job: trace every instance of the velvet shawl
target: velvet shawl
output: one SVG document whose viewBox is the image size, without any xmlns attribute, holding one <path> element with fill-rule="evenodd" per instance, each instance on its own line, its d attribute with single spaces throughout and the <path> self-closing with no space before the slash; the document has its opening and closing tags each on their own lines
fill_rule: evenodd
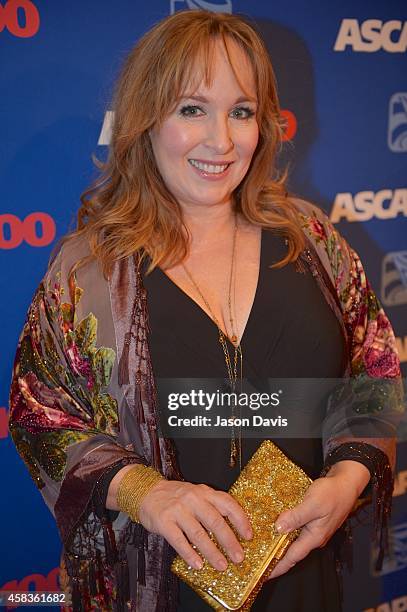
<svg viewBox="0 0 407 612">
<path fill-rule="evenodd" d="M 148 532 L 120 512 L 113 521 L 111 514 L 95 503 L 95 492 L 104 474 L 114 466 L 138 462 L 153 466 L 169 479 L 180 479 L 171 440 L 158 437 L 156 391 L 148 344 L 148 315 L 144 288 L 137 255 L 116 262 L 109 280 L 103 277 L 99 263 L 94 260 L 70 274 L 73 264 L 89 253 L 85 240 L 72 239 L 65 242 L 35 293 L 19 342 L 14 367 L 10 398 L 10 431 L 17 449 L 55 519 L 62 539 L 61 586 L 72 595 L 74 610 L 117 610 L 174 611 L 177 605 L 176 579 L 169 570 L 173 550 L 161 536 Z M 341 450 L 347 448 L 374 464 L 371 481 L 375 514 L 375 535 L 383 557 L 387 521 L 390 511 L 395 461 L 396 428 L 402 409 L 400 372 L 393 331 L 367 280 L 360 259 L 319 209 L 298 199 L 296 203 L 306 239 L 306 247 L 297 261 L 298 273 L 310 271 L 341 324 L 347 347 L 347 365 L 343 389 L 330 398 L 323 427 L 324 473 L 341 457 Z"/>
</svg>

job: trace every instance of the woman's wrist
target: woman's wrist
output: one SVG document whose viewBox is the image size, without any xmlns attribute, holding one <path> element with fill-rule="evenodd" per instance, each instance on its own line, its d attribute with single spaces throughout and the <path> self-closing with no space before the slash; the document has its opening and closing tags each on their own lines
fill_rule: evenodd
<svg viewBox="0 0 407 612">
<path fill-rule="evenodd" d="M 151 467 L 139 464 L 133 466 L 125 472 L 121 478 L 117 488 L 116 503 L 119 510 L 128 514 L 133 522 L 140 522 L 139 516 L 139 512 L 141 504 L 144 499 L 155 485 L 165 479 L 158 471 Z"/>
<path fill-rule="evenodd" d="M 126 473 L 133 468 L 135 464 L 128 464 L 130 465 L 123 466 L 113 477 L 110 482 L 107 492 L 105 503 L 107 510 L 120 511 L 120 510 L 117 504 L 117 494 L 120 483 Z"/>
<path fill-rule="evenodd" d="M 363 464 L 354 460 L 341 460 L 331 466 L 325 476 L 326 477 L 342 477 L 346 479 L 350 486 L 354 487 L 357 497 L 358 497 L 368 484 L 370 480 L 370 473 L 368 468 Z"/>
<path fill-rule="evenodd" d="M 370 477 L 365 488 L 358 495 L 364 498 L 372 497 L 374 487 L 383 480 L 385 474 L 391 476 L 391 465 L 388 452 L 387 454 L 376 444 L 382 440 L 371 438 L 368 443 L 366 440 L 351 440 L 342 442 L 330 450 L 325 457 L 324 466 L 320 476 L 325 476 L 335 465 L 349 461 L 361 464 L 369 471 Z M 336 472 L 342 468 L 335 468 Z M 386 475 L 386 483 L 388 479 Z M 335 471 L 330 474 L 335 474 Z"/>
</svg>

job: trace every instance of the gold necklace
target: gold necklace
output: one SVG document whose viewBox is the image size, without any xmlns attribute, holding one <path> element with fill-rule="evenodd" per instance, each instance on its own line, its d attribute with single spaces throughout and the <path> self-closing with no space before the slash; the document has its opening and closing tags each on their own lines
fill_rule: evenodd
<svg viewBox="0 0 407 612">
<path fill-rule="evenodd" d="M 242 382 L 243 357 L 241 346 L 236 333 L 234 325 L 234 320 L 232 312 L 232 301 L 231 297 L 232 289 L 232 282 L 234 278 L 235 266 L 235 258 L 237 231 L 238 227 L 237 222 L 237 214 L 235 214 L 235 223 L 233 239 L 232 253 L 228 292 L 228 303 L 229 319 L 232 333 L 230 337 L 223 331 L 210 305 L 203 294 L 200 288 L 185 265 L 182 266 L 187 276 L 207 308 L 212 318 L 218 329 L 219 337 L 219 341 L 223 350 L 229 380 L 232 393 L 236 392 L 236 384 L 239 377 Z M 239 466 L 241 471 L 241 428 L 239 425 L 239 435 L 236 439 L 236 435 L 234 422 L 236 417 L 234 401 L 232 398 L 231 407 L 231 414 L 232 424 L 229 466 L 233 468 L 236 464 L 237 457 L 239 457 Z M 229 338 L 234 347 L 233 363 L 230 357 L 229 350 L 227 344 L 226 338 Z M 240 373 L 238 377 L 238 360 Z"/>
</svg>

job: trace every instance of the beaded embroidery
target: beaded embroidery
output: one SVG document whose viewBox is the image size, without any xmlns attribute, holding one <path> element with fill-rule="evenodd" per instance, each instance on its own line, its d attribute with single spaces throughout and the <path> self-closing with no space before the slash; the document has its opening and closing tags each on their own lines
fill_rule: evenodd
<svg viewBox="0 0 407 612">
<path fill-rule="evenodd" d="M 52 481 L 53 490 L 59 490 L 58 504 L 63 508 L 70 501 L 63 487 L 71 475 L 64 472 L 67 450 L 99 433 L 106 435 L 114 449 L 120 449 L 117 440 L 120 431 L 115 393 L 106 391 L 109 385 L 118 392 L 118 382 L 111 379 L 113 365 L 117 362 L 114 349 L 96 346 L 97 319 L 89 312 L 78 322 L 74 316 L 83 293 L 72 278 L 68 286 L 69 299 L 65 299 L 60 275 L 50 271 L 34 298 L 17 352 L 10 398 L 10 429 L 17 447 L 37 485 L 46 497 L 48 489 L 44 475 Z M 93 477 L 86 503 L 77 513 L 74 526 L 69 533 L 61 533 L 65 544 L 70 544 L 60 576 L 73 595 L 75 611 L 136 609 L 144 585 L 154 583 L 155 609 L 171 612 L 176 609 L 176 581 L 169 570 L 173 554 L 166 542 L 156 540 L 141 527 L 129 521 L 117 537 L 107 516 L 98 516 L 93 497 L 100 475 L 90 453 L 87 466 Z M 349 360 L 347 376 L 398 379 L 400 375 L 394 336 L 389 322 L 369 286 L 359 259 L 335 230 L 323 213 L 306 203 L 299 202 L 302 224 L 309 243 L 299 265 L 311 271 L 342 325 L 347 341 Z M 121 449 L 122 456 L 112 462 L 136 462 L 147 453 L 150 463 L 171 478 L 179 477 L 171 442 L 157 437 L 154 380 L 148 348 L 148 325 L 145 294 L 137 267 L 136 289 L 121 295 L 126 332 L 118 344 L 119 353 L 118 370 L 120 386 L 132 388 L 129 398 L 133 403 L 143 442 L 133 441 Z M 394 443 L 392 439 L 375 440 L 375 447 L 362 439 L 357 447 L 354 441 L 338 437 L 327 442 L 325 470 L 342 457 L 370 462 L 373 489 L 380 507 L 375 513 L 375 528 L 379 543 L 384 543 L 393 483 Z M 135 547 L 137 560 L 136 598 L 130 602 L 126 549 Z M 91 277 L 88 290 L 96 291 L 105 280 Z M 137 357 L 136 370 L 130 373 L 129 364 L 134 351 Z M 133 279 L 126 262 L 123 274 Z M 152 577 L 158 575 L 160 579 L 157 586 Z M 78 459 L 77 468 L 85 461 Z"/>
</svg>

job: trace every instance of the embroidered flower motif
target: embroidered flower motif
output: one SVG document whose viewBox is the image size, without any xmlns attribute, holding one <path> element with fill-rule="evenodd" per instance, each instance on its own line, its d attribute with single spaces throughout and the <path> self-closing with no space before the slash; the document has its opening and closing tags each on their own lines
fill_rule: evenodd
<svg viewBox="0 0 407 612">
<path fill-rule="evenodd" d="M 316 217 L 311 217 L 309 221 L 309 228 L 317 241 L 321 240 L 325 240 L 328 238 L 327 237 L 324 226 L 322 224 Z"/>
<path fill-rule="evenodd" d="M 380 350 L 372 348 L 367 351 L 364 356 L 364 361 L 367 373 L 372 377 L 381 378 L 393 378 L 400 375 L 399 361 L 397 355 L 392 351 L 388 349 L 384 350 Z"/>
<path fill-rule="evenodd" d="M 70 415 L 67 409 L 70 405 L 73 409 L 75 403 L 65 391 L 60 387 L 50 388 L 40 381 L 33 372 L 29 372 L 24 376 L 19 378 L 19 385 L 23 401 L 19 403 L 14 412 L 14 421 L 17 422 L 28 431 L 34 434 L 40 433 L 43 431 L 52 431 L 56 427 L 60 429 L 66 429 L 85 430 L 89 425 L 81 419 Z"/>
<path fill-rule="evenodd" d="M 394 336 L 390 323 L 386 316 L 368 282 L 361 262 L 356 252 L 351 249 L 328 220 L 323 223 L 314 211 L 311 215 L 301 215 L 302 225 L 314 243 L 317 250 L 323 248 L 328 258 L 333 277 L 333 282 L 338 294 L 342 309 L 344 323 L 348 334 L 348 341 L 351 348 L 350 361 L 353 375 L 358 376 L 364 374 L 370 377 L 396 378 L 400 376 L 400 371 Z"/>
<path fill-rule="evenodd" d="M 41 284 L 32 303 L 20 340 L 15 361 L 13 381 L 10 397 L 10 429 L 17 447 L 27 464 L 38 486 L 43 486 L 35 461 L 56 481 L 62 478 L 66 463 L 66 448 L 70 445 L 100 433 L 115 436 L 118 430 L 118 415 L 117 402 L 106 390 L 110 382 L 116 353 L 111 348 L 97 347 L 97 318 L 90 312 L 82 321 L 76 322 L 76 308 L 84 291 L 77 287 L 75 277 L 70 279 L 69 290 L 72 302 L 63 302 L 64 292 L 58 274 L 53 286 Z"/>
</svg>

